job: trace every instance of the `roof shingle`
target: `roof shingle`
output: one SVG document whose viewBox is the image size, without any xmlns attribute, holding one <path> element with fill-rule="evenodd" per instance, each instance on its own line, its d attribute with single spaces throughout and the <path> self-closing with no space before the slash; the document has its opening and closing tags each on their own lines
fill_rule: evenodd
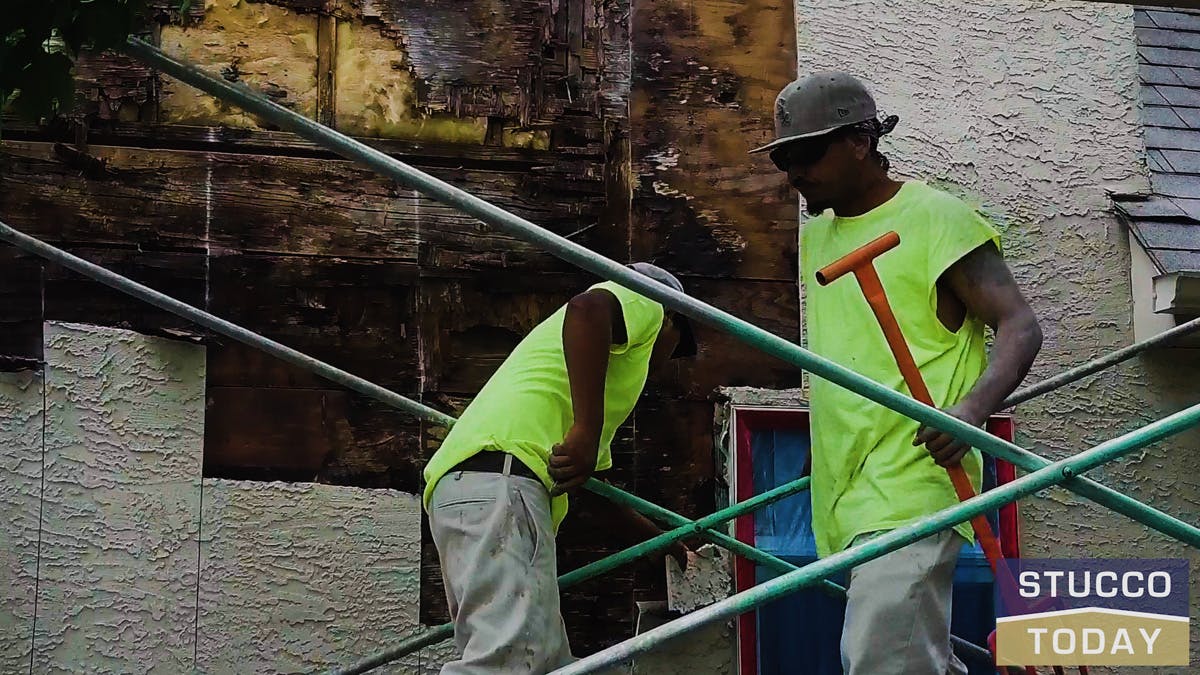
<svg viewBox="0 0 1200 675">
<path fill-rule="evenodd" d="M 1140 61 L 1142 120 L 1153 194 L 1147 197 L 1122 196 L 1115 199 L 1117 206 L 1162 273 L 1200 272 L 1200 12 L 1188 10 L 1140 9 L 1134 11 Z"/>
</svg>

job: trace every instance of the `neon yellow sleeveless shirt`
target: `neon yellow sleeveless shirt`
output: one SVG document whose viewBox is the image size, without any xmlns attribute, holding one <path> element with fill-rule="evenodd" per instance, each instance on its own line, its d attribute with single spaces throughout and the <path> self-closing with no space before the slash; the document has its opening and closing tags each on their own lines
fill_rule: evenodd
<svg viewBox="0 0 1200 675">
<path fill-rule="evenodd" d="M 810 350 L 911 397 L 877 321 L 852 274 L 824 286 L 817 285 L 814 274 L 819 269 L 891 230 L 899 233 L 901 245 L 875 259 L 875 267 L 905 337 L 937 405 L 944 408 L 963 399 L 986 369 L 985 325 L 970 314 L 956 333 L 947 330 L 937 317 L 936 281 L 954 262 L 989 240 L 1000 248 L 999 234 L 980 214 L 959 199 L 919 181 L 905 183 L 892 199 L 860 217 L 838 218 L 828 212 L 804 224 L 801 231 L 801 264 L 805 298 L 805 329 Z M 899 527 L 958 502 L 945 468 L 935 465 L 925 448 L 911 445 L 920 424 L 814 375 L 811 379 L 812 487 L 813 526 L 819 556 L 826 556 L 843 550 L 860 534 Z M 981 455 L 973 448 L 961 462 L 978 490 L 981 482 Z M 973 538 L 969 522 L 955 528 L 967 539 Z"/>
<path fill-rule="evenodd" d="M 483 450 L 506 451 L 530 468 L 549 490 L 553 485 L 546 466 L 552 447 L 563 439 L 573 422 L 573 409 L 562 341 L 565 306 L 533 329 L 516 347 L 465 410 L 425 468 L 423 502 L 426 508 L 438 481 L 455 465 Z M 647 381 L 650 356 L 663 323 L 664 311 L 661 304 L 613 282 L 602 282 L 591 287 L 610 291 L 620 303 L 626 328 L 627 343 L 612 346 L 605 380 L 604 423 L 599 444 L 596 471 L 612 468 L 610 444 L 618 427 L 629 417 Z M 552 519 L 556 531 L 568 511 L 568 496 L 560 495 L 551 500 Z"/>
</svg>

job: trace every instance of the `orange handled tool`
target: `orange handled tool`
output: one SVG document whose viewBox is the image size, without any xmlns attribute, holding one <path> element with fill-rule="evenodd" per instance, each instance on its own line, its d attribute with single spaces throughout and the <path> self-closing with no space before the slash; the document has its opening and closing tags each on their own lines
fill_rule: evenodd
<svg viewBox="0 0 1200 675">
<path fill-rule="evenodd" d="M 873 263 L 874 259 L 900 244 L 900 237 L 894 230 L 879 237 L 816 272 L 816 279 L 820 285 L 824 286 L 851 272 L 855 276 L 868 303 L 878 321 L 910 392 L 915 399 L 932 407 L 937 407 L 918 368 L 888 301 L 882 284 Z M 1003 557 L 999 543 L 986 516 L 981 514 L 971 519 L 972 526 L 995 576 L 1012 576 L 1001 563 Z M 976 496 L 974 488 L 961 465 L 946 467 L 960 502 Z M 1026 673 L 1036 675 L 1036 669 L 1026 666 Z M 1059 666 L 1053 666 L 1055 673 L 1061 674 L 1064 670 Z M 1006 588 L 1015 589 L 1015 584 L 1008 584 Z M 1086 668 L 1080 667 L 1080 673 L 1087 673 Z M 993 633 L 988 642 L 995 642 Z"/>
<path fill-rule="evenodd" d="M 889 303 L 873 262 L 875 258 L 900 244 L 898 233 L 889 232 L 818 271 L 815 276 L 821 285 L 827 285 L 848 273 L 854 274 L 870 307 L 878 320 L 905 381 L 915 399 L 930 406 L 937 407 L 917 366 Z M 999 544 L 986 517 L 980 514 L 972 519 L 972 527 L 995 574 L 1003 556 Z M 959 500 L 964 501 L 975 496 L 974 488 L 965 472 L 959 464 L 947 468 Z"/>
</svg>

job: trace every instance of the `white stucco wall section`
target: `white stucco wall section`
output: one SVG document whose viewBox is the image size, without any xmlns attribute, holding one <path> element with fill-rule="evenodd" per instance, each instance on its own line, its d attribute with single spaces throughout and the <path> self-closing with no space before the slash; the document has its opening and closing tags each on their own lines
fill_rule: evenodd
<svg viewBox="0 0 1200 675">
<path fill-rule="evenodd" d="M 193 662 L 201 455 L 203 431 L 205 354 L 202 348 L 120 330 L 49 322 L 45 326 L 47 410 L 39 588 L 34 670 L 64 672 L 118 672 L 139 664 L 149 672 L 179 672 L 190 669 Z"/>
<path fill-rule="evenodd" d="M 420 571 L 420 502 L 417 496 L 401 492 L 316 485 L 293 485 L 205 479 L 197 669 L 209 673 L 269 672 L 314 672 L 337 665 L 347 665 L 422 630 L 418 620 Z M 395 663 L 390 672 L 418 673 L 426 661 L 434 673 L 442 662 L 434 650 Z"/>
<path fill-rule="evenodd" d="M 4 601 L 0 605 L 0 672 L 10 672 L 21 666 L 28 669 L 32 642 L 36 585 L 38 532 L 42 461 L 43 401 L 42 376 L 40 372 L 26 371 L 15 373 L 0 373 L 0 587 Z"/>
<path fill-rule="evenodd" d="M 417 496 L 394 491 L 201 479 L 206 355 L 202 347 L 92 325 L 45 324 L 45 407 L 41 373 L 0 373 L 0 586 L 0 673 L 29 672 L 32 648 L 34 672 L 312 672 L 356 661 L 419 631 L 420 502 Z M 435 673 L 454 647 L 449 641 L 409 657 L 380 672 Z"/>
</svg>

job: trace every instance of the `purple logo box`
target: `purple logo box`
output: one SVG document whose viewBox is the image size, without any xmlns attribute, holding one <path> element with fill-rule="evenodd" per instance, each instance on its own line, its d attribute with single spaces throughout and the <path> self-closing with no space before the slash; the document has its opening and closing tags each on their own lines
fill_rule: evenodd
<svg viewBox="0 0 1200 675">
<path fill-rule="evenodd" d="M 1185 559 L 1017 559 L 1005 560 L 994 587 L 997 616 L 1008 617 L 1071 609 L 1097 608 L 1185 617 L 1189 617 L 1188 594 L 1189 561 Z"/>
</svg>

